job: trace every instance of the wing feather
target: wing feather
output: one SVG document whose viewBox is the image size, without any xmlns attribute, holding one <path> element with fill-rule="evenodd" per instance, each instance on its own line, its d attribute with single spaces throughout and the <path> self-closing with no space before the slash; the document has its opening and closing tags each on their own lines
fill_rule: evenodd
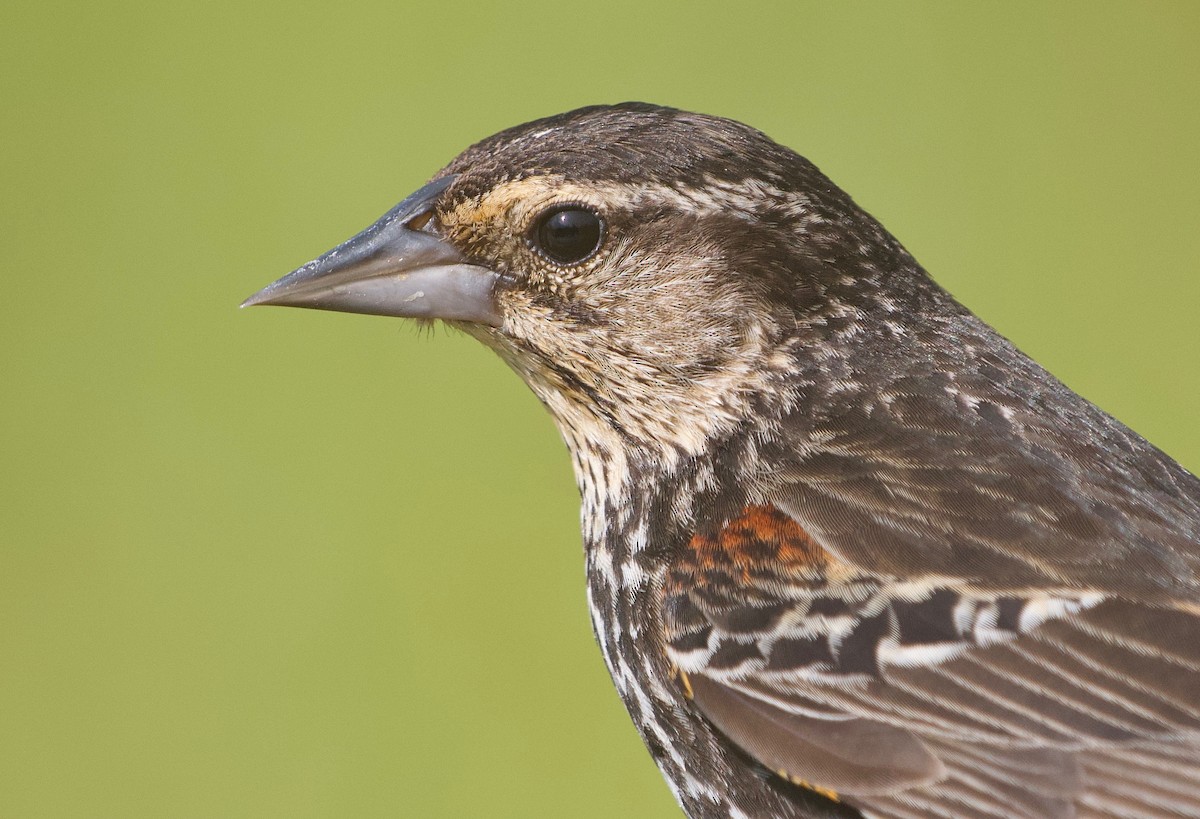
<svg viewBox="0 0 1200 819">
<path fill-rule="evenodd" d="M 996 589 L 935 575 L 899 580 L 843 561 L 778 508 L 754 508 L 728 525 L 734 529 L 696 537 L 688 560 L 673 569 L 662 589 L 668 655 L 693 681 L 694 704 L 730 740 L 770 769 L 837 791 L 866 815 L 890 819 L 909 817 L 1067 819 L 1084 816 L 1200 816 L 1200 615 L 1192 603 L 1141 602 L 1048 584 Z"/>
<path fill-rule="evenodd" d="M 859 793 L 885 792 L 939 780 L 946 774 L 943 766 L 910 731 L 870 720 L 855 719 L 823 720 L 786 711 L 701 676 L 693 676 L 691 682 L 695 701 L 717 727 L 766 767 L 790 779 L 820 784 L 822 788 Z"/>
<path fill-rule="evenodd" d="M 971 368 L 958 361 L 921 365 L 905 357 L 905 374 L 879 369 L 884 382 L 860 390 L 819 391 L 828 378 L 813 378 L 813 388 L 779 426 L 787 445 L 773 450 L 771 483 L 763 492 L 825 547 L 852 564 L 891 576 L 917 577 L 954 567 L 954 575 L 997 587 L 1033 585 L 1089 588 L 1149 602 L 1200 602 L 1200 480 L 1135 433 L 1050 378 L 1034 364 L 1009 347 L 1010 361 Z M 1049 392 L 1030 395 L 1030 383 L 1041 383 Z M 1025 366 L 1024 379 L 1014 372 Z"/>
</svg>

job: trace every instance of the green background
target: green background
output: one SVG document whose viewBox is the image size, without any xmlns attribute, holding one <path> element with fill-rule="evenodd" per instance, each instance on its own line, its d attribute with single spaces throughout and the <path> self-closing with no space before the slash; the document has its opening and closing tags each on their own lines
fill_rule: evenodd
<svg viewBox="0 0 1200 819">
<path fill-rule="evenodd" d="M 638 98 L 743 119 L 809 156 L 890 228 L 960 298 L 1072 385 L 1193 468 L 1200 466 L 1200 281 L 1200 4 L 730 3 L 219 3 L 6 3 L 0 28 L 0 306 L 0 817 L 672 817 L 678 813 L 609 685 L 586 617 L 575 491 L 566 454 L 546 414 L 516 378 L 475 342 L 438 330 L 429 338 L 396 320 L 272 309 L 236 310 L 244 296 L 368 224 L 468 144 L 503 127 L 584 104 Z"/>
</svg>

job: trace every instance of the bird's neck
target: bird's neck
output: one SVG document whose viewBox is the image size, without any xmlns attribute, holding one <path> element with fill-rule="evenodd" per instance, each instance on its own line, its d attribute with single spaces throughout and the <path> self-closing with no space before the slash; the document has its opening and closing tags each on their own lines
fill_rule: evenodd
<svg viewBox="0 0 1200 819">
<path fill-rule="evenodd" d="M 588 604 L 594 632 L 610 675 L 641 737 L 688 816 L 706 816 L 693 808 L 697 798 L 711 791 L 708 804 L 716 804 L 719 797 L 701 776 L 712 768 L 696 764 L 697 749 L 715 744 L 709 727 L 689 706 L 676 671 L 667 660 L 656 593 L 665 569 L 664 554 L 655 540 L 647 513 L 653 502 L 639 508 L 646 498 L 635 498 L 629 464 L 620 475 L 611 459 L 601 463 L 593 457 L 576 458 L 576 470 L 580 477 L 588 585 Z M 718 817 L 728 815 L 718 812 L 707 815 Z"/>
<path fill-rule="evenodd" d="M 588 581 L 588 604 L 596 638 L 616 687 L 634 723 L 684 811 L 691 819 L 723 819 L 734 816 L 804 817 L 786 797 L 769 790 L 763 779 L 748 768 L 736 749 L 703 718 L 689 700 L 687 685 L 666 655 L 660 590 L 673 555 L 708 510 L 744 502 L 731 496 L 736 490 L 723 489 L 720 503 L 714 497 L 713 460 L 688 459 L 664 475 L 659 464 L 647 464 L 637 452 L 600 452 L 572 450 L 581 492 Z M 753 805 L 763 809 L 746 812 L 737 806 Z"/>
</svg>

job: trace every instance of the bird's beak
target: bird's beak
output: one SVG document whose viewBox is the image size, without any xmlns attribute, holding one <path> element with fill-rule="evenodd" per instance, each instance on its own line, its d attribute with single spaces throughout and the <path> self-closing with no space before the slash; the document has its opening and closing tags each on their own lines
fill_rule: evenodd
<svg viewBox="0 0 1200 819">
<path fill-rule="evenodd" d="M 454 181 L 451 175 L 434 181 L 412 194 L 366 230 L 252 295 L 241 306 L 277 305 L 413 318 L 433 318 L 501 325 L 493 294 L 498 275 L 484 266 L 469 263 L 459 251 L 442 238 L 420 229 L 426 222 L 438 197 Z"/>
</svg>

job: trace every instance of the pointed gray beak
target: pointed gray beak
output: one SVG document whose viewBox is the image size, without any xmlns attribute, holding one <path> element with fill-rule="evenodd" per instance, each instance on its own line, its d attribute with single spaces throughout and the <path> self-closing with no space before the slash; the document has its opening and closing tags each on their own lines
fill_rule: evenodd
<svg viewBox="0 0 1200 819">
<path fill-rule="evenodd" d="M 471 263 L 455 248 L 440 237 L 410 225 L 425 222 L 440 194 L 454 181 L 453 175 L 432 182 L 415 192 L 361 233 L 271 284 L 244 301 L 242 306 L 278 305 L 411 318 L 430 318 L 474 322 L 498 326 L 502 323 L 493 298 L 497 274 L 485 267 Z"/>
</svg>

